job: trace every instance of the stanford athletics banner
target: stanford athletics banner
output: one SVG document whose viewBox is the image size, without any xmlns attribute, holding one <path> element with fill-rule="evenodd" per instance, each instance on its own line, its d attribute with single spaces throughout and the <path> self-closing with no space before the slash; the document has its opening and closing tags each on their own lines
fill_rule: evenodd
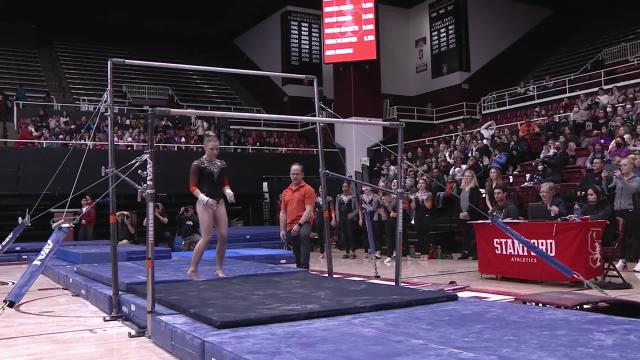
<svg viewBox="0 0 640 360">
<path fill-rule="evenodd" d="M 586 279 L 591 279 L 603 272 L 603 265 L 599 243 L 607 221 L 573 222 L 512 222 L 506 224 L 519 233 L 549 255 L 566 265 Z M 478 269 L 481 274 L 497 275 L 510 278 L 543 281 L 575 281 L 575 279 L 566 276 L 534 254 L 495 225 L 488 222 L 476 222 L 474 226 L 477 241 L 478 261 Z"/>
</svg>

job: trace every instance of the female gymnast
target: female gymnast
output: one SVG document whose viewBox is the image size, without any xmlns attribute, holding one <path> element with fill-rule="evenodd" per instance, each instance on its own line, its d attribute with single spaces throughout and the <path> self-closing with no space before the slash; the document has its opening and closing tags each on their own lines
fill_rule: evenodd
<svg viewBox="0 0 640 360">
<path fill-rule="evenodd" d="M 201 280 L 197 268 L 203 254 L 208 247 L 211 237 L 214 224 L 217 231 L 216 266 L 216 276 L 224 277 L 223 264 L 227 242 L 228 220 L 224 198 L 230 203 L 235 202 L 234 195 L 230 188 L 226 172 L 227 165 L 223 160 L 217 159 L 220 149 L 220 142 L 214 134 L 204 137 L 203 147 L 205 152 L 204 156 L 194 161 L 191 166 L 189 185 L 191 193 L 197 198 L 196 209 L 200 225 L 201 237 L 194 250 L 190 266 L 186 274 L 195 280 Z"/>
</svg>

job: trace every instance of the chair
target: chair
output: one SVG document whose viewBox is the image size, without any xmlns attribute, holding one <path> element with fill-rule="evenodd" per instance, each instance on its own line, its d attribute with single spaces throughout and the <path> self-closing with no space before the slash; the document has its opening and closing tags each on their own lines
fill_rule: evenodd
<svg viewBox="0 0 640 360">
<path fill-rule="evenodd" d="M 616 217 L 616 238 L 613 246 L 601 246 L 601 255 L 604 263 L 602 281 L 606 281 L 609 278 L 617 278 L 621 279 L 623 283 L 627 282 L 615 265 L 615 261 L 620 257 L 620 249 L 624 235 L 624 219 L 620 217 Z M 615 272 L 612 274 L 609 272 Z"/>
</svg>

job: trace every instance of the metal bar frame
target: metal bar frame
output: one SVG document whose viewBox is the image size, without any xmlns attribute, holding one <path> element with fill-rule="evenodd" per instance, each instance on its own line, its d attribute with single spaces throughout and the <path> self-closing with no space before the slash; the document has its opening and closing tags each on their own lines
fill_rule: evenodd
<svg viewBox="0 0 640 360">
<path fill-rule="evenodd" d="M 155 193 L 153 172 L 154 152 L 154 123 L 157 116 L 178 115 L 214 117 L 270 119 L 293 122 L 298 122 L 302 121 L 316 124 L 318 147 L 320 179 L 323 192 L 327 192 L 322 130 L 325 124 L 343 124 L 390 127 L 398 129 L 399 160 L 402 158 L 404 123 L 400 122 L 389 122 L 378 119 L 361 118 L 357 119 L 340 119 L 320 117 L 320 104 L 318 80 L 316 76 L 226 68 L 155 62 L 110 58 L 107 62 L 109 123 L 109 179 L 110 187 L 115 181 L 115 155 L 113 131 L 114 125 L 113 72 L 113 64 L 165 68 L 246 75 L 299 79 L 313 82 L 314 92 L 314 104 L 316 117 L 212 111 L 162 108 L 155 108 L 150 111 L 148 125 L 148 150 L 149 154 L 147 172 L 147 187 L 146 191 L 147 215 L 147 321 L 146 336 L 150 338 L 152 331 L 151 319 L 155 305 L 154 282 L 154 252 L 153 224 Z M 115 221 L 111 221 L 111 246 L 112 280 L 114 313 L 119 311 L 118 301 L 119 291 L 118 287 L 116 229 Z M 399 184 L 403 184 L 401 160 L 398 166 L 398 177 L 399 189 L 397 194 L 398 214 L 398 231 L 396 241 L 396 254 L 401 256 L 402 232 L 402 208 L 403 190 Z M 327 212 L 325 212 L 325 251 L 327 262 L 327 271 L 329 276 L 333 276 L 333 266 L 329 235 Z M 115 189 L 111 188 L 109 193 L 110 203 L 110 216 L 115 218 L 116 205 L 115 201 L 116 197 Z M 396 262 L 396 286 L 400 286 L 401 271 L 400 258 Z M 327 209 L 327 196 L 322 196 L 323 209 Z"/>
</svg>

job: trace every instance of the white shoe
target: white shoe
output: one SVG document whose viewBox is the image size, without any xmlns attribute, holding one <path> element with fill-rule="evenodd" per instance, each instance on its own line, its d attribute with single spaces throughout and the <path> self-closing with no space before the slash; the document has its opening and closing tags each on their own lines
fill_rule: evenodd
<svg viewBox="0 0 640 360">
<path fill-rule="evenodd" d="M 626 261 L 621 259 L 616 263 L 615 268 L 616 266 L 617 270 L 622 271 L 626 266 Z"/>
<path fill-rule="evenodd" d="M 636 265 L 633 270 L 635 272 L 640 272 L 640 260 Z"/>
<path fill-rule="evenodd" d="M 392 261 L 393 260 L 389 257 L 387 257 L 384 261 L 385 264 L 390 264 Z"/>
</svg>

